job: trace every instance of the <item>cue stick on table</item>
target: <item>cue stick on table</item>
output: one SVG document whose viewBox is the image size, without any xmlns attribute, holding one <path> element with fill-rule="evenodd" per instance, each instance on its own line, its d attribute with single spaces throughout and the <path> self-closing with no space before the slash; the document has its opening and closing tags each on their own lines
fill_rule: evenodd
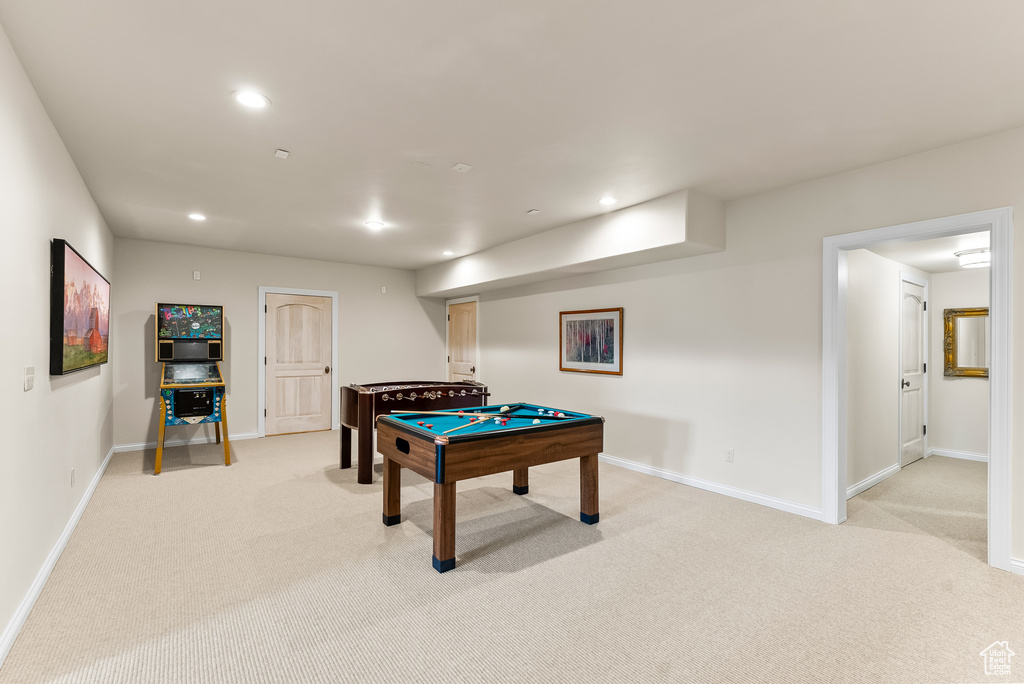
<svg viewBox="0 0 1024 684">
<path fill-rule="evenodd" d="M 441 434 L 446 435 L 452 432 L 466 428 L 473 425 L 478 425 L 482 423 L 488 421 L 475 421 L 471 420 L 463 425 L 445 431 Z M 510 407 L 509 406 L 508 411 L 504 411 L 498 414 L 490 416 L 493 417 L 503 416 L 507 413 L 515 409 Z M 477 415 L 484 415 L 482 414 L 474 414 Z"/>
<path fill-rule="evenodd" d="M 391 414 L 408 415 L 437 415 L 452 416 L 459 417 L 459 411 L 404 411 L 392 410 Z M 468 411 L 462 409 L 460 410 L 464 415 L 485 416 L 495 417 L 505 415 L 504 413 L 483 413 Z"/>
</svg>

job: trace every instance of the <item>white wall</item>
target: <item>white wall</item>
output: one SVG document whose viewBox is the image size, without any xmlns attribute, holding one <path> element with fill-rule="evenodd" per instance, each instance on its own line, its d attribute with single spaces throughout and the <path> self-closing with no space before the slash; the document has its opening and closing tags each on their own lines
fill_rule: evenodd
<svg viewBox="0 0 1024 684">
<path fill-rule="evenodd" d="M 230 435 L 257 434 L 258 396 L 258 291 L 260 286 L 332 291 L 339 292 L 339 362 L 334 375 L 337 386 L 358 382 L 443 379 L 445 370 L 444 345 L 444 307 L 441 301 L 415 297 L 413 272 L 117 238 L 113 246 L 120 295 L 113 308 L 117 332 L 113 342 L 120 351 L 113 359 L 114 385 L 115 444 L 134 445 L 156 442 L 158 425 L 156 397 L 159 390 L 159 364 L 154 361 L 154 307 L 156 302 L 220 304 L 225 307 L 225 360 L 221 365 L 227 385 Z M 169 440 L 204 439 L 213 435 L 211 426 L 172 427 L 165 438 Z M 193 280 L 193 270 L 200 270 L 201 280 Z"/>
<path fill-rule="evenodd" d="M 97 269 L 112 282 L 112 305 L 122 296 L 113 267 L 111 234 L 14 54 L 5 33 L 0 29 L 0 178 L 0 221 L 4 225 L 0 291 L 4 292 L 3 378 L 0 388 L 5 444 L 0 454 L 0 604 L 0 661 L 39 586 L 33 585 L 113 446 L 112 371 L 110 364 L 63 376 L 49 377 L 50 240 L 57 237 L 66 239 Z M 35 388 L 23 392 L 23 367 L 35 366 Z M 75 486 L 71 486 L 71 468 L 75 468 Z M 112 334 L 116 334 L 116 322 L 111 321 Z"/>
<path fill-rule="evenodd" d="M 822 243 L 823 237 L 1006 206 L 1024 207 L 1024 128 L 995 135 L 727 203 L 727 247 L 725 252 L 485 294 L 481 299 L 480 320 L 483 379 L 502 400 L 528 400 L 590 411 L 607 416 L 605 451 L 613 456 L 753 493 L 821 509 L 822 339 Z M 558 372 L 557 311 L 624 306 L 625 310 L 624 377 L 592 376 Z M 1013 557 L 1024 558 L 1024 506 L 1013 510 Z M 1014 345 L 1014 395 L 1024 397 L 1024 345 Z M 1024 460 L 1018 447 L 1014 453 L 1014 499 L 1024 499 Z M 1014 319 L 1024 321 L 1024 275 L 1014 281 Z M 1013 264 L 1024 264 L 1024 239 L 1015 241 Z M 1024 427 L 1024 410 L 1014 411 L 1014 430 Z M 736 448 L 735 463 L 725 463 L 725 448 Z"/>
<path fill-rule="evenodd" d="M 929 307 L 932 344 L 929 365 L 935 372 L 929 374 L 929 449 L 962 454 L 977 457 L 988 456 L 989 382 L 987 378 L 965 377 L 945 377 L 942 372 L 944 367 L 943 348 L 944 321 L 943 310 L 949 308 L 987 307 L 989 303 L 989 269 L 983 268 L 933 275 Z"/>
<path fill-rule="evenodd" d="M 899 464 L 899 358 L 901 283 L 901 273 L 907 273 L 927 282 L 930 275 L 865 250 L 853 250 L 847 253 L 848 276 L 847 299 L 847 485 L 851 487 L 874 478 L 887 469 Z"/>
</svg>

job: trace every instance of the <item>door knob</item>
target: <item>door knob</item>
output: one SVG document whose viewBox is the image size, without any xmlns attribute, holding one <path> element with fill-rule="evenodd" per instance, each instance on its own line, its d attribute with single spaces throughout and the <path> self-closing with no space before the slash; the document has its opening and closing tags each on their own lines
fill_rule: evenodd
<svg viewBox="0 0 1024 684">
<path fill-rule="evenodd" d="M 330 370 L 330 368 L 329 366 L 325 366 L 324 374 L 329 374 Z"/>
<path fill-rule="evenodd" d="M 901 384 L 901 388 L 905 388 L 910 386 L 911 383 L 908 381 L 904 379 Z"/>
<path fill-rule="evenodd" d="M 475 366 L 472 366 L 470 369 L 471 374 L 476 372 Z"/>
</svg>

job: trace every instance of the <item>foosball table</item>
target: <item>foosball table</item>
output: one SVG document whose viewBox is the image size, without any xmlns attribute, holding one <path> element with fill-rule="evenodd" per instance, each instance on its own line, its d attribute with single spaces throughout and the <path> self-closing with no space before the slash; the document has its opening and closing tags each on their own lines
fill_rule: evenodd
<svg viewBox="0 0 1024 684">
<path fill-rule="evenodd" d="M 372 484 L 373 440 L 376 420 L 378 416 L 395 412 L 408 412 L 484 406 L 489 395 L 486 384 L 471 381 L 451 382 L 418 381 L 350 384 L 341 388 L 341 445 L 340 468 L 351 468 L 351 429 L 358 430 L 357 454 L 357 481 L 361 484 Z"/>
</svg>

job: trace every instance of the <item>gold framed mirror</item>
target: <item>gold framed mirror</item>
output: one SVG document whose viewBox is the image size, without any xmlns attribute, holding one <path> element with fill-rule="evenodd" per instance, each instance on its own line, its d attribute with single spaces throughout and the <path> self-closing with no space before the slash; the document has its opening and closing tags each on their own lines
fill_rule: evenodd
<svg viewBox="0 0 1024 684">
<path fill-rule="evenodd" d="M 989 377 L 988 366 L 989 312 L 987 307 L 944 309 L 944 375 L 956 377 Z"/>
</svg>

